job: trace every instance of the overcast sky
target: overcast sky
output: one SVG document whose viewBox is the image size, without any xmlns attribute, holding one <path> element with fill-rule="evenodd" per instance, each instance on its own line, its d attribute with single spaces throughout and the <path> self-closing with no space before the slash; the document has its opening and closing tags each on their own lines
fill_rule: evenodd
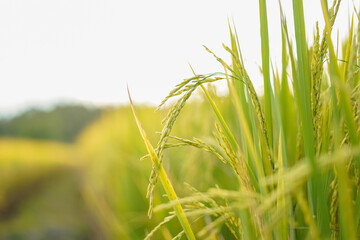
<svg viewBox="0 0 360 240">
<path fill-rule="evenodd" d="M 236 26 L 246 66 L 256 86 L 262 86 L 258 68 L 261 62 L 260 48 L 258 0 L 186 0 L 178 1 L 164 0 L 142 1 L 102 0 L 0 0 L 0 115 L 11 113 L 35 104 L 45 105 L 59 101 L 82 101 L 97 104 L 110 104 L 127 103 L 126 82 L 128 82 L 134 102 L 158 104 L 179 80 L 192 76 L 188 63 L 192 65 L 197 73 L 209 73 L 222 70 L 216 60 L 205 51 L 201 45 L 205 45 L 225 59 L 229 59 L 221 44 L 229 44 L 228 17 Z M 267 0 L 268 10 L 271 56 L 272 60 L 280 59 L 281 42 L 278 0 Z M 320 1 L 304 0 L 308 41 L 312 41 L 312 34 L 317 19 L 323 27 Z M 337 25 L 342 25 L 341 38 L 348 28 L 348 13 L 352 11 L 352 0 L 343 0 Z M 291 0 L 282 1 L 288 20 L 289 28 L 293 28 Z"/>
</svg>

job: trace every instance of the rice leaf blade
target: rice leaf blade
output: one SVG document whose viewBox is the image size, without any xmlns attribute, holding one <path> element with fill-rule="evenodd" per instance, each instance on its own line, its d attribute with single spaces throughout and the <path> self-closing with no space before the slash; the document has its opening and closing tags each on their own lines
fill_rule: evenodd
<svg viewBox="0 0 360 240">
<path fill-rule="evenodd" d="M 138 127 L 147 149 L 152 161 L 156 168 L 158 172 L 160 180 L 168 197 L 170 201 L 174 201 L 177 202 L 174 207 L 175 212 L 182 227 L 185 232 L 186 236 L 191 240 L 195 240 L 196 239 L 188 220 L 181 205 L 178 201 L 178 198 L 169 178 L 168 177 L 161 163 L 158 158 L 154 148 L 152 146 L 141 123 L 136 114 L 134 106 L 131 99 L 129 89 L 128 90 L 128 95 L 132 111 Z"/>
<path fill-rule="evenodd" d="M 262 68 L 264 79 L 264 85 L 265 107 L 265 116 L 267 129 L 269 138 L 269 142 L 271 149 L 273 144 L 272 121 L 273 121 L 272 116 L 272 102 L 273 94 L 271 85 L 270 80 L 270 67 L 269 63 L 270 59 L 269 48 L 269 43 L 268 24 L 267 17 L 266 0 L 259 0 L 260 22 L 261 43 L 262 61 Z"/>
</svg>

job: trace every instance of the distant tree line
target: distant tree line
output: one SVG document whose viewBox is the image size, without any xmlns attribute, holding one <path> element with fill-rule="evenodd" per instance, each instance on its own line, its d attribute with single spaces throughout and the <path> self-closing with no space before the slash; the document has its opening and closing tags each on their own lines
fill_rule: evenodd
<svg viewBox="0 0 360 240">
<path fill-rule="evenodd" d="M 10 119 L 0 119 L 0 136 L 22 137 L 27 138 L 41 139 L 54 140 L 66 142 L 73 142 L 81 131 L 89 124 L 99 118 L 102 110 L 98 108 L 91 108 L 80 105 L 59 105 L 50 110 L 31 109 L 17 116 Z"/>
</svg>

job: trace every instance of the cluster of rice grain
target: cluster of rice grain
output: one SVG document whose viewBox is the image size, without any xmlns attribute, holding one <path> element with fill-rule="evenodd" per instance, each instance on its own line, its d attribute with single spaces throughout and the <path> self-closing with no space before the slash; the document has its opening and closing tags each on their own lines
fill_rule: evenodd
<svg viewBox="0 0 360 240">
<path fill-rule="evenodd" d="M 331 33 L 340 5 L 340 0 L 335 0 L 329 9 L 325 0 L 321 0 L 325 26 L 321 38 L 317 24 L 313 46 L 309 47 L 306 41 L 303 6 L 302 1 L 293 0 L 295 39 L 295 48 L 289 36 L 285 17 L 281 10 L 282 54 L 282 73 L 280 77 L 277 69 L 270 69 L 268 26 L 265 0 L 259 0 L 262 61 L 262 71 L 264 79 L 264 97 L 258 96 L 245 69 L 236 32 L 230 29 L 231 47 L 223 46 L 232 58 L 232 65 L 228 64 L 206 48 L 224 68 L 224 73 L 197 75 L 182 82 L 164 99 L 160 106 L 164 105 L 170 98 L 177 97 L 166 118 L 163 130 L 155 152 L 151 151 L 150 142 L 144 139 L 153 158 L 158 158 L 153 167 L 148 193 L 150 197 L 150 214 L 153 207 L 151 194 L 154 190 L 158 176 L 167 174 L 162 169 L 162 157 L 164 148 L 188 145 L 207 152 L 211 152 L 222 162 L 229 165 L 239 182 L 231 191 L 217 188 L 202 192 L 195 191 L 191 196 L 180 198 L 168 193 L 169 203 L 165 203 L 154 209 L 175 209 L 172 213 L 151 232 L 149 236 L 166 225 L 176 215 L 188 239 L 201 238 L 222 239 L 224 232 L 229 231 L 234 239 L 357 239 L 359 235 L 360 205 L 359 176 L 360 167 L 359 124 L 359 64 L 360 60 L 359 35 L 360 28 L 355 30 L 352 17 L 348 37 L 343 46 L 343 55 L 339 56 L 331 38 Z M 170 133 L 186 102 L 199 86 L 210 103 L 209 111 L 213 111 L 216 119 L 214 136 L 216 145 L 211 145 L 204 140 L 195 139 L 190 140 L 179 137 L 171 137 Z M 221 107 L 216 104 L 216 96 L 211 95 L 203 85 L 221 80 L 227 80 L 233 112 L 232 118 L 224 118 Z M 171 181 L 163 177 L 162 184 L 165 189 L 171 187 Z M 202 223 L 203 229 L 194 233 L 193 228 Z M 178 140 L 178 143 L 168 143 L 170 139 Z M 139 122 L 139 128 L 145 136 L 144 130 Z"/>
</svg>

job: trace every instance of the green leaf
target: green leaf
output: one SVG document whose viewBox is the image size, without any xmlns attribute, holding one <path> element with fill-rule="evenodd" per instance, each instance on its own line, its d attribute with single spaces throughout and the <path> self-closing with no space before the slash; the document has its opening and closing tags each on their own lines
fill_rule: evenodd
<svg viewBox="0 0 360 240">
<path fill-rule="evenodd" d="M 168 197 L 170 201 L 178 202 L 174 205 L 174 209 L 180 223 L 183 228 L 188 239 L 192 240 L 196 239 L 188 220 L 185 214 L 181 205 L 178 201 L 178 199 L 170 180 L 167 175 L 153 147 L 150 142 L 142 125 L 136 114 L 135 109 L 130 95 L 129 88 L 128 91 L 128 95 L 133 114 L 135 118 L 137 125 L 145 144 L 151 159 L 157 170 L 159 175 L 160 180 Z"/>
</svg>

